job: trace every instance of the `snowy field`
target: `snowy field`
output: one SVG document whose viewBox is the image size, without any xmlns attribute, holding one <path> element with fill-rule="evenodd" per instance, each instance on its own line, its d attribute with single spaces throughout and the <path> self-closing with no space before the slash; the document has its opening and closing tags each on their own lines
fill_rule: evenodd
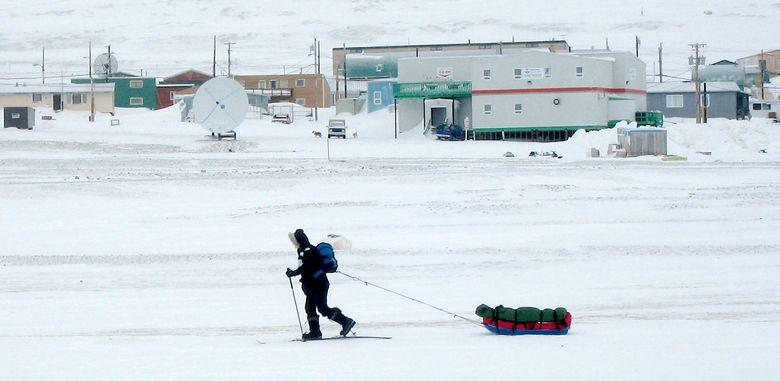
<svg viewBox="0 0 780 381">
<path fill-rule="evenodd" d="M 408 133 L 393 141 L 390 115 L 349 119 L 359 138 L 331 142 L 332 161 L 327 161 L 326 141 L 311 136 L 323 123 L 303 122 L 290 126 L 273 125 L 267 120 L 250 120 L 239 131 L 239 141 L 212 141 L 196 126 L 174 123 L 175 110 L 142 113 L 120 112 L 121 127 L 109 127 L 106 117 L 87 128 L 83 113 L 63 113 L 29 131 L 0 130 L 0 378 L 10 380 L 284 380 L 317 379 L 358 380 L 516 378 L 553 380 L 768 379 L 777 373 L 780 354 L 780 151 L 777 124 L 718 121 L 700 128 L 684 120 L 669 126 L 671 153 L 689 157 L 686 162 L 664 162 L 657 158 L 584 158 L 588 147 L 604 148 L 614 140 L 614 131 L 580 134 L 567 143 L 436 142 Z M 353 239 L 353 251 L 338 254 L 341 270 L 471 318 L 478 303 L 568 308 L 575 318 L 570 334 L 562 337 L 498 337 L 480 327 L 334 274 L 329 301 L 357 320 L 360 334 L 393 336 L 391 341 L 362 340 L 292 343 L 300 334 L 284 269 L 296 263 L 286 233 L 299 226 L 314 238 L 337 232 Z M 563 152 L 564 159 L 528 158 L 529 150 Z M 324 335 L 337 334 L 338 326 L 327 321 Z M 516 158 L 501 157 L 510 150 Z"/>
<path fill-rule="evenodd" d="M 737 2 L 724 0 L 646 0 L 636 1 L 603 0 L 595 1 L 563 0 L 547 3 L 507 0 L 475 1 L 465 0 L 435 1 L 399 0 L 300 0 L 296 2 L 228 0 L 191 0 L 184 2 L 149 0 L 86 0 L 76 3 L 70 0 L 18 1 L 2 0 L 0 7 L 0 81 L 36 81 L 41 71 L 31 65 L 40 62 L 41 47 L 46 46 L 46 68 L 50 82 L 59 82 L 58 76 L 87 75 L 88 41 L 101 52 L 110 44 L 120 62 L 120 70 L 163 77 L 191 68 L 211 72 L 212 36 L 219 35 L 218 71 L 226 72 L 227 56 L 223 42 L 234 42 L 232 60 L 234 74 L 280 74 L 282 70 L 312 72 L 309 48 L 315 37 L 322 41 L 323 71 L 331 74 L 330 49 L 343 46 L 455 43 L 473 41 L 566 39 L 575 49 L 603 48 L 608 38 L 611 49 L 633 51 L 637 35 L 641 39 L 640 56 L 648 64 L 647 73 L 652 74 L 659 44 L 664 43 L 665 75 L 690 78 L 688 61 L 690 43 L 700 42 L 709 44 L 703 51 L 708 63 L 724 59 L 734 60 L 767 49 L 778 49 L 780 4 L 777 0 Z"/>
</svg>

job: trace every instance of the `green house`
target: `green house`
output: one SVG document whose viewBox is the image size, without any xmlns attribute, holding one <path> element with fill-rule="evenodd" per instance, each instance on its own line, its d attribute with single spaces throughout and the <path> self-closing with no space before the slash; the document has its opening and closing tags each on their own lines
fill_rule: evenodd
<svg viewBox="0 0 780 381">
<path fill-rule="evenodd" d="M 152 77 L 139 77 L 124 73 L 116 73 L 114 76 L 106 78 L 95 78 L 94 83 L 114 83 L 115 87 L 114 96 L 114 106 L 120 108 L 145 108 L 153 110 L 157 108 L 157 98 L 156 79 Z M 85 84 L 91 83 L 89 78 L 77 78 L 71 80 L 72 83 Z"/>
</svg>

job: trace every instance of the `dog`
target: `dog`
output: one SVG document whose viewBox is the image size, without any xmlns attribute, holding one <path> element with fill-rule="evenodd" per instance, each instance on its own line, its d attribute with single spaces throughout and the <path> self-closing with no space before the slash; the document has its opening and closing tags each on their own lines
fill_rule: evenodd
<svg viewBox="0 0 780 381">
<path fill-rule="evenodd" d="M 312 131 L 312 133 L 316 138 L 320 138 L 322 137 L 322 133 L 317 131 Z"/>
<path fill-rule="evenodd" d="M 353 138 L 357 138 L 358 136 L 358 132 L 354 132 L 353 134 Z"/>
</svg>

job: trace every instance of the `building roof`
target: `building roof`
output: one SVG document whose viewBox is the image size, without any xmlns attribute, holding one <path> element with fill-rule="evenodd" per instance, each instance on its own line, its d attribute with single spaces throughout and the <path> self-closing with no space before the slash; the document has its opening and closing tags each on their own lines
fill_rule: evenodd
<svg viewBox="0 0 780 381">
<path fill-rule="evenodd" d="M 92 91 L 92 88 L 90 84 L 80 84 L 67 83 L 63 84 L 0 84 L 0 94 L 21 94 L 44 93 L 84 93 Z M 94 83 L 94 92 L 99 93 L 112 93 L 114 90 L 114 83 Z"/>
<path fill-rule="evenodd" d="M 196 82 L 201 83 L 207 81 L 213 77 L 206 73 L 193 69 L 189 69 L 167 77 L 163 79 L 162 83 L 167 84 L 191 83 Z"/>
<path fill-rule="evenodd" d="M 757 53 L 751 55 L 739 58 L 738 61 L 756 57 L 758 57 L 762 56 L 762 53 Z M 777 49 L 773 50 L 767 50 L 763 52 L 763 55 L 773 54 L 777 54 L 780 53 L 780 49 Z"/>
<path fill-rule="evenodd" d="M 474 46 L 485 45 L 500 45 L 508 47 L 515 46 L 525 46 L 531 44 L 558 44 L 562 43 L 568 45 L 567 40 L 538 40 L 540 41 L 490 42 L 478 42 L 456 43 L 432 44 L 418 44 L 396 45 L 359 46 L 347 46 L 346 50 L 355 49 L 378 49 L 401 48 L 421 48 L 444 47 Z M 334 47 L 333 51 L 344 50 L 344 48 Z"/>
<path fill-rule="evenodd" d="M 665 82 L 663 83 L 652 83 L 647 85 L 647 93 L 688 93 L 695 92 L 695 86 L 693 82 Z M 711 93 L 718 92 L 742 92 L 736 82 L 707 82 L 707 92 Z"/>
</svg>

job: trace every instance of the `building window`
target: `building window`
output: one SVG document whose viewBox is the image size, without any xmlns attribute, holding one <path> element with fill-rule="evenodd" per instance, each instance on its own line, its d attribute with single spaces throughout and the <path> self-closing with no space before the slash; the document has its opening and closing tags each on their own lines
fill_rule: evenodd
<svg viewBox="0 0 780 381">
<path fill-rule="evenodd" d="M 383 64 L 377 64 L 375 67 L 376 72 L 382 72 L 383 70 Z"/>
<path fill-rule="evenodd" d="M 42 94 L 38 93 L 33 93 L 32 96 L 32 100 L 34 103 L 38 103 L 42 102 Z"/>
<path fill-rule="evenodd" d="M 129 87 L 132 88 L 143 88 L 143 81 L 141 80 L 132 80 L 130 81 L 129 82 Z"/>
<path fill-rule="evenodd" d="M 492 79 L 491 78 L 491 69 L 483 69 L 483 79 L 488 80 Z"/>
<path fill-rule="evenodd" d="M 483 114 L 488 115 L 492 114 L 492 105 L 490 104 L 485 104 L 483 107 Z"/>
<path fill-rule="evenodd" d="M 75 93 L 71 94 L 71 104 L 83 104 L 87 103 L 87 96 L 86 94 L 78 93 Z"/>
<path fill-rule="evenodd" d="M 285 89 L 289 88 L 289 81 L 287 80 L 280 80 L 279 83 L 279 87 L 283 89 Z"/>
<path fill-rule="evenodd" d="M 550 78 L 552 77 L 551 68 L 545 68 L 544 70 L 544 74 L 545 78 Z"/>
<path fill-rule="evenodd" d="M 582 66 L 578 66 L 575 71 L 576 73 L 576 77 L 583 77 L 583 72 L 584 74 L 583 68 Z"/>
<path fill-rule="evenodd" d="M 666 98 L 666 107 L 669 108 L 683 108 L 683 95 L 667 95 Z"/>
<path fill-rule="evenodd" d="M 773 106 L 769 103 L 765 103 L 763 104 L 762 105 L 762 109 L 765 110 L 769 110 L 773 109 L 770 107 Z"/>
<path fill-rule="evenodd" d="M 756 103 L 755 105 L 754 103 L 752 109 L 758 111 L 758 110 L 762 110 L 762 105 L 760 103 Z"/>
<path fill-rule="evenodd" d="M 296 79 L 295 84 L 296 87 L 305 87 L 305 79 Z"/>
<path fill-rule="evenodd" d="M 517 104 L 514 105 L 514 112 L 517 114 L 521 114 L 522 112 L 522 104 L 517 103 Z"/>
<path fill-rule="evenodd" d="M 373 103 L 376 105 L 381 105 L 382 103 L 382 92 L 380 91 L 374 91 L 373 94 Z"/>
<path fill-rule="evenodd" d="M 261 89 L 265 89 L 266 87 L 266 81 L 264 80 L 259 80 L 258 83 L 258 88 Z"/>
<path fill-rule="evenodd" d="M 278 85 L 277 81 L 275 80 L 270 80 L 270 88 L 273 89 L 277 89 Z"/>
<path fill-rule="evenodd" d="M 515 68 L 514 71 L 514 78 L 517 79 L 522 79 L 523 75 L 523 69 L 521 68 Z"/>
<path fill-rule="evenodd" d="M 175 91 L 174 93 L 174 91 L 170 91 L 169 94 L 169 98 L 170 100 L 174 100 Z"/>
<path fill-rule="evenodd" d="M 302 106 L 306 106 L 306 102 L 305 98 L 297 98 L 295 101 L 295 103 Z"/>
<path fill-rule="evenodd" d="M 132 106 L 142 106 L 144 105 L 144 101 L 143 97 L 130 97 L 129 101 L 129 105 Z"/>
</svg>

